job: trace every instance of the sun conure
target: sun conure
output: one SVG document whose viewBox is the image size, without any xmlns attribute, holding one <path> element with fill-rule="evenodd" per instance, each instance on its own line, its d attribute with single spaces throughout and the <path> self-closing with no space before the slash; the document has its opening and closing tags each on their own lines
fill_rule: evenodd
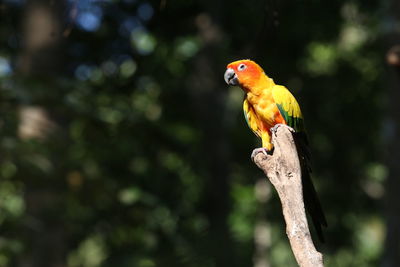
<svg viewBox="0 0 400 267">
<path fill-rule="evenodd" d="M 255 152 L 272 153 L 273 147 L 270 129 L 279 124 L 285 124 L 293 128 L 295 131 L 293 135 L 295 141 L 301 167 L 303 191 L 305 208 L 310 215 L 319 238 L 323 242 L 322 226 L 327 226 L 326 220 L 310 176 L 310 156 L 307 137 L 305 131 L 303 117 L 298 103 L 294 97 L 286 87 L 275 84 L 273 80 L 267 76 L 261 67 L 253 61 L 249 60 L 238 60 L 227 65 L 227 69 L 225 73 L 224 78 L 227 84 L 241 87 L 245 93 L 243 105 L 244 115 L 247 123 L 250 128 L 262 141 L 262 148 L 256 149 Z"/>
</svg>

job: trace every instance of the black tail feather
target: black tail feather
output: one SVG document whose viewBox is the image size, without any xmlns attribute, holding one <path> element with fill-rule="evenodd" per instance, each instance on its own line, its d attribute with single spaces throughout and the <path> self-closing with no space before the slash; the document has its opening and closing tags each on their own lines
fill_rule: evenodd
<svg viewBox="0 0 400 267">
<path fill-rule="evenodd" d="M 314 186 L 311 179 L 310 152 L 308 146 L 308 142 L 306 134 L 302 132 L 293 134 L 298 154 L 301 167 L 302 177 L 303 194 L 305 209 L 309 214 L 314 225 L 317 234 L 320 241 L 324 243 L 324 238 L 322 228 L 322 226 L 327 227 L 327 222 L 319 200 Z"/>
</svg>

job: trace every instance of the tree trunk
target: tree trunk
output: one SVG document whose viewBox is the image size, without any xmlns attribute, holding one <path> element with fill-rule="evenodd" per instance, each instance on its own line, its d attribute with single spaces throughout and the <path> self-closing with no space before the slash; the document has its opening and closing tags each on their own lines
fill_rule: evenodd
<svg viewBox="0 0 400 267">
<path fill-rule="evenodd" d="M 193 63 L 194 73 L 189 79 L 195 112 L 198 116 L 199 126 L 203 133 L 202 145 L 203 149 L 200 155 L 208 155 L 200 160 L 206 165 L 205 169 L 210 173 L 204 174 L 207 178 L 204 182 L 207 195 L 204 201 L 204 212 L 208 218 L 210 225 L 207 240 L 213 240 L 213 242 L 205 244 L 207 253 L 212 256 L 215 266 L 237 266 L 238 262 L 235 259 L 235 254 L 233 250 L 233 242 L 229 228 L 228 222 L 228 218 L 230 210 L 229 165 L 229 149 L 227 137 L 227 126 L 225 115 L 227 111 L 226 106 L 226 91 L 220 89 L 218 81 L 224 80 L 219 72 L 213 71 L 222 67 L 215 65 L 215 59 L 218 55 L 220 47 L 221 34 L 219 26 L 213 19 L 209 12 L 200 14 L 196 17 L 196 25 L 198 28 L 199 36 L 205 45 L 203 49 L 195 59 Z"/>
<path fill-rule="evenodd" d="M 17 81 L 22 83 L 27 91 L 36 89 L 29 86 L 38 82 L 44 84 L 52 90 L 57 90 L 57 88 L 52 88 L 48 85 L 57 74 L 62 73 L 63 61 L 62 45 L 63 41 L 62 33 L 63 15 L 66 6 L 64 0 L 29 0 L 26 4 L 22 24 L 22 49 L 17 62 Z M 45 175 L 40 178 L 28 173 L 23 179 L 26 186 L 25 196 L 27 220 L 25 222 L 25 228 L 29 249 L 18 261 L 18 266 L 29 267 L 61 267 L 66 266 L 66 238 L 62 220 L 58 216 L 62 208 L 58 205 L 61 200 L 61 194 L 52 188 L 57 182 L 52 182 L 52 186 L 42 186 L 49 177 Z M 33 139 L 45 142 L 50 133 L 56 128 L 57 124 L 51 117 L 51 111 L 41 104 L 43 100 L 38 104 L 33 91 L 31 103 L 19 105 L 19 122 L 18 133 L 20 140 Z M 55 179 L 63 178 L 62 170 L 58 170 L 55 175 Z M 50 158 L 52 155 L 44 155 Z"/>
</svg>

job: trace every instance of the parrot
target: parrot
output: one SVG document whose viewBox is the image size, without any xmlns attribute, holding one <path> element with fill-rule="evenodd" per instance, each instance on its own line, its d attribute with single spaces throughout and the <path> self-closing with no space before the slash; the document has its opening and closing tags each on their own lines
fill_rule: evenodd
<svg viewBox="0 0 400 267">
<path fill-rule="evenodd" d="M 301 169 L 304 204 L 306 210 L 309 214 L 316 230 L 317 235 L 320 241 L 324 242 L 322 227 L 327 227 L 327 222 L 321 205 L 314 186 L 311 179 L 310 152 L 302 114 L 298 102 L 288 89 L 284 86 L 276 84 L 271 78 L 267 76 L 262 68 L 254 61 L 247 59 L 245 60 L 238 60 L 228 64 L 224 76 L 224 80 L 228 85 L 239 86 L 245 93 L 243 104 L 243 110 L 245 119 L 249 127 L 257 137 L 261 138 L 262 147 L 254 150 L 251 156 L 253 160 L 255 155 L 261 152 L 265 154 L 269 153 L 273 153 L 273 145 L 271 142 L 271 129 L 279 124 L 284 124 L 294 129 L 293 136 L 297 150 Z"/>
</svg>

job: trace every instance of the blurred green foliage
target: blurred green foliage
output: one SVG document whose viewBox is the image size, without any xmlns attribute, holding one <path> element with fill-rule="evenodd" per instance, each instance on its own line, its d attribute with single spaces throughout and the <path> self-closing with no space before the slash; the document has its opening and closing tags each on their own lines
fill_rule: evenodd
<svg viewBox="0 0 400 267">
<path fill-rule="evenodd" d="M 51 1 L 6 1 L 0 5 L 0 199 L 0 266 L 58 266 L 81 267 L 114 266 L 252 266 L 255 247 L 254 228 L 259 220 L 267 220 L 271 235 L 266 261 L 273 266 L 296 266 L 287 241 L 279 201 L 274 192 L 268 202 L 257 199 L 255 183 L 262 175 L 250 161 L 250 151 L 260 144 L 246 126 L 241 112 L 242 91 L 224 84 L 223 75 L 227 62 L 243 58 L 255 59 L 277 83 L 286 85 L 298 98 L 304 112 L 314 157 L 314 177 L 328 220 L 327 243 L 318 247 L 325 254 L 326 266 L 376 266 L 382 254 L 385 228 L 380 201 L 385 193 L 383 183 L 387 175 L 387 168 L 382 162 L 382 122 L 384 118 L 385 95 L 382 77 L 384 69 L 380 44 L 382 37 L 380 5 L 377 1 L 233 1 L 226 2 L 212 1 L 78 0 L 65 2 L 66 7 L 57 18 L 61 23 L 59 52 L 52 55 L 53 65 L 24 72 L 21 59 L 27 51 L 23 22 L 35 2 L 51 6 Z M 31 62 L 34 66 L 37 58 L 31 54 Z"/>
</svg>

